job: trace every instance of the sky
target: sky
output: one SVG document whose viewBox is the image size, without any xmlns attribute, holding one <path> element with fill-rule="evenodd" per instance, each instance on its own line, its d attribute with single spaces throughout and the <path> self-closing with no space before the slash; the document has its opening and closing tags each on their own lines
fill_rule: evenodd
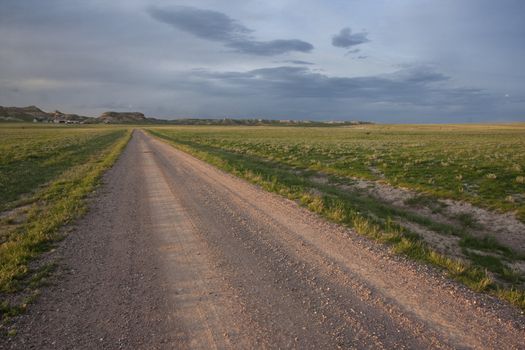
<svg viewBox="0 0 525 350">
<path fill-rule="evenodd" d="M 251 118 L 324 120 L 360 120 L 388 123 L 432 123 L 525 121 L 525 1 L 519 0 L 214 0 L 163 1 L 157 0 L 0 0 L 0 105 L 11 106 L 36 105 L 44 109 L 94 116 L 109 110 L 142 112 L 149 116 L 171 119 L 184 117 Z"/>
</svg>

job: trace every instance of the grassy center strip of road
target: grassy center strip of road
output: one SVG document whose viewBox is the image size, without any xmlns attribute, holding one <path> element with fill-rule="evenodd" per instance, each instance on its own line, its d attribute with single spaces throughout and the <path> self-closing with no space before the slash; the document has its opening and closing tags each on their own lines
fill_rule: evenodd
<svg viewBox="0 0 525 350">
<path fill-rule="evenodd" d="M 453 234 L 462 235 L 464 242 L 483 247 L 483 242 L 473 238 L 462 232 L 455 232 L 456 227 L 435 223 L 425 217 L 417 217 L 385 204 L 371 197 L 357 195 L 340 190 L 334 186 L 313 181 L 302 172 L 272 160 L 238 152 L 234 152 L 207 144 L 199 143 L 198 137 L 191 139 L 184 137 L 178 138 L 176 133 L 171 133 L 161 129 L 147 129 L 151 134 L 167 141 L 177 148 L 232 174 L 245 179 L 269 191 L 277 193 L 288 198 L 334 222 L 350 227 L 358 233 L 383 243 L 391 245 L 394 252 L 404 255 L 412 259 L 440 267 L 446 271 L 449 276 L 465 284 L 475 291 L 493 294 L 525 310 L 525 292 L 522 287 L 523 277 L 511 272 L 501 264 L 492 264 L 496 267 L 489 271 L 485 259 L 458 259 L 436 251 L 430 246 L 416 233 L 396 223 L 392 218 L 403 216 L 424 225 L 435 226 L 434 229 Z M 506 249 L 508 259 L 523 260 L 522 256 Z"/>
<path fill-rule="evenodd" d="M 61 172 L 45 185 L 40 187 L 33 192 L 25 195 L 23 201 L 17 200 L 5 204 L 10 210 L 3 213 L 0 223 L 1 232 L 0 255 L 0 314 L 2 324 L 10 317 L 24 310 L 28 302 L 32 300 L 37 292 L 34 288 L 49 271 L 51 267 L 46 265 L 30 269 L 30 263 L 42 253 L 52 248 L 54 242 L 61 238 L 60 229 L 63 225 L 80 216 L 86 209 L 85 199 L 96 187 L 104 171 L 111 167 L 128 142 L 131 136 L 131 130 L 121 128 L 112 130 L 102 130 L 79 146 L 80 149 L 63 155 L 66 162 L 57 167 Z M 53 171 L 44 171 L 43 177 L 32 182 L 41 184 Z M 71 146 L 61 147 L 71 151 Z M 26 176 L 39 177 L 35 173 Z"/>
</svg>

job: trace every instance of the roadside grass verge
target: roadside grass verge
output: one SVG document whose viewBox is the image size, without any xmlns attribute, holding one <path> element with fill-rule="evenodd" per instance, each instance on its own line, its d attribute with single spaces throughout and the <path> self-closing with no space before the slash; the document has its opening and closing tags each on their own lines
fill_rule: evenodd
<svg viewBox="0 0 525 350">
<path fill-rule="evenodd" d="M 186 139 L 178 139 L 173 135 L 165 134 L 160 130 L 147 129 L 151 134 L 167 141 L 176 147 L 226 171 L 260 186 L 266 190 L 277 193 L 295 201 L 312 211 L 334 222 L 350 227 L 359 234 L 366 236 L 376 241 L 390 245 L 393 251 L 415 260 L 436 266 L 446 271 L 449 276 L 461 282 L 477 292 L 486 292 L 508 301 L 525 310 L 525 292 L 521 286 L 523 282 L 521 276 L 517 276 L 505 267 L 497 257 L 497 262 L 492 264 L 486 257 L 476 258 L 469 249 L 497 249 L 504 253 L 507 259 L 524 259 L 496 242 L 488 240 L 479 242 L 466 234 L 463 230 L 451 225 L 433 222 L 427 218 L 390 206 L 371 197 L 352 192 L 345 192 L 331 185 L 313 182 L 301 172 L 269 159 L 262 159 L 253 155 L 230 151 Z M 447 256 L 434 250 L 417 234 L 396 223 L 393 218 L 406 218 L 444 234 L 456 235 L 463 238 L 463 248 L 469 252 L 467 261 Z M 474 224 L 469 218 L 464 217 L 465 226 Z M 498 279 L 492 278 L 497 275 Z"/>
<path fill-rule="evenodd" d="M 0 312 L 3 320 L 19 310 L 22 305 L 9 303 L 9 294 L 37 286 L 50 270 L 46 268 L 33 271 L 30 267 L 30 262 L 40 254 L 50 249 L 55 241 L 60 239 L 59 229 L 65 224 L 78 217 L 85 212 L 86 208 L 85 198 L 95 189 L 104 171 L 113 165 L 131 137 L 131 130 L 120 129 L 112 131 L 107 137 L 103 143 L 98 143 L 98 147 L 88 148 L 92 154 L 82 156 L 82 162 L 71 167 L 64 171 L 51 182 L 31 195 L 26 201 L 32 203 L 22 222 L 8 229 L 0 246 L 0 297 L 5 300 L 0 300 Z"/>
</svg>

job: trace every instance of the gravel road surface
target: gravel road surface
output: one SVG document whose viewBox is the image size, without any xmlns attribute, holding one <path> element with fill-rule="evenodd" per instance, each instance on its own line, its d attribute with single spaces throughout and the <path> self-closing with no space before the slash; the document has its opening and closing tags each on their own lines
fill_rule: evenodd
<svg viewBox="0 0 525 350">
<path fill-rule="evenodd" d="M 392 255 L 386 248 L 370 242 L 346 229 L 328 223 L 290 201 L 264 191 L 198 160 L 141 131 L 135 131 L 132 139 L 116 164 L 104 177 L 104 184 L 90 202 L 90 211 L 73 226 L 66 238 L 48 258 L 58 260 L 60 268 L 51 285 L 42 289 L 42 294 L 24 315 L 15 320 L 17 336 L 2 339 L 1 349 L 246 349 L 261 348 L 333 349 L 337 348 L 380 349 L 476 348 L 481 349 L 525 349 L 525 318 L 520 311 L 488 296 L 478 295 L 448 280 L 432 269 Z"/>
</svg>

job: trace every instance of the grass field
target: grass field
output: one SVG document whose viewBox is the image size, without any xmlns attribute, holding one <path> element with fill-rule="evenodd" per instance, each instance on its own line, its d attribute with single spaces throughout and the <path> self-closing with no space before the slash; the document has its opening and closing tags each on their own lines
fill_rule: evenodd
<svg viewBox="0 0 525 350">
<path fill-rule="evenodd" d="M 123 131 L 98 128 L 32 127 L 0 126 L 0 211 L 5 209 L 22 195 L 32 193 L 41 185 L 45 184 L 70 167 L 83 163 L 91 156 L 114 142 Z"/>
<path fill-rule="evenodd" d="M 176 146 L 227 171 L 294 200 L 333 221 L 353 227 L 357 232 L 391 245 L 395 251 L 445 269 L 454 278 L 476 290 L 491 292 L 525 309 L 525 253 L 513 242 L 523 243 L 525 232 L 520 231 L 525 220 L 525 151 L 525 124 L 483 125 L 388 126 L 370 125 L 345 128 L 205 127 L 166 127 L 149 129 L 152 134 L 170 141 Z"/>
<path fill-rule="evenodd" d="M 10 293 L 26 289 L 34 285 L 46 275 L 50 266 L 29 267 L 30 260 L 49 249 L 54 241 L 60 238 L 58 232 L 61 226 L 79 215 L 85 210 L 84 199 L 94 188 L 102 172 L 111 166 L 130 137 L 130 131 L 122 127 L 70 127 L 19 125 L 0 124 L 0 297 L 0 313 L 6 316 L 17 312 L 19 305 L 18 301 L 7 302 Z"/>
</svg>

